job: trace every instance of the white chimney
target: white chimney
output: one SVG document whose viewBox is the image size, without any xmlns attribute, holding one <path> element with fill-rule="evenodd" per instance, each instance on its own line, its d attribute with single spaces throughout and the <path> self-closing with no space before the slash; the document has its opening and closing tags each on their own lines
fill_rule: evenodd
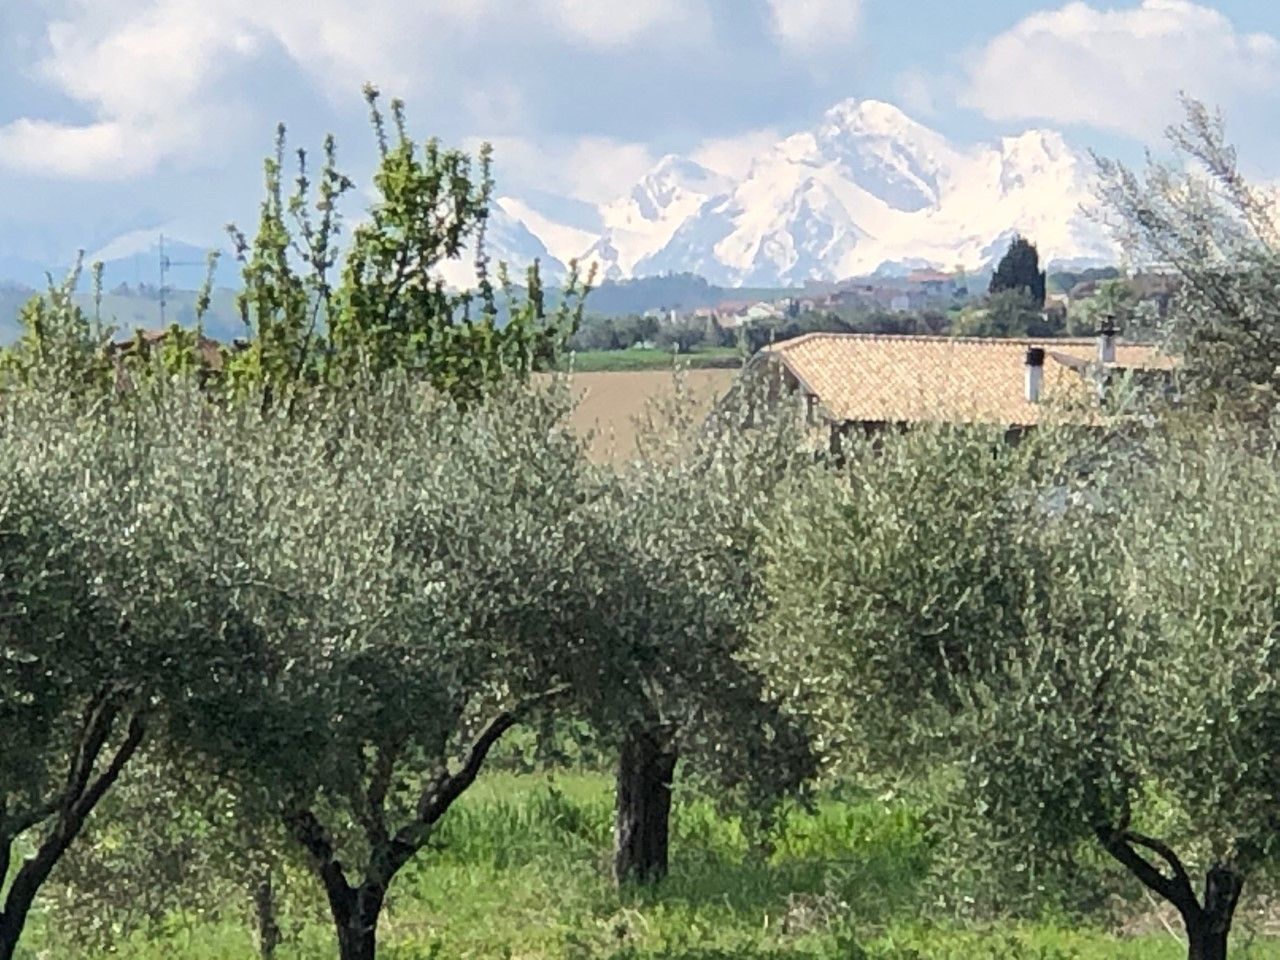
<svg viewBox="0 0 1280 960">
<path fill-rule="evenodd" d="M 1026 377 L 1026 400 L 1031 403 L 1039 403 L 1042 391 L 1045 352 L 1043 348 L 1031 347 L 1027 350 L 1025 363 Z"/>
<path fill-rule="evenodd" d="M 1110 316 L 1105 318 L 1101 328 L 1098 332 L 1098 358 L 1100 363 L 1105 365 L 1115 363 L 1116 357 L 1116 340 L 1118 331 L 1115 326 L 1114 319 Z"/>
</svg>

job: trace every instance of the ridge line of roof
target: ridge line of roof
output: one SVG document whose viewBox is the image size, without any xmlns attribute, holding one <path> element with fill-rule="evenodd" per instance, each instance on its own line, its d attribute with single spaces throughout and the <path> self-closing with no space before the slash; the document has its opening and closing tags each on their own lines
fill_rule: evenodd
<svg viewBox="0 0 1280 960">
<path fill-rule="evenodd" d="M 985 345 L 1055 345 L 1081 346 L 1096 344 L 1096 338 L 1082 337 L 1071 338 L 1059 337 L 1036 338 L 1032 337 L 966 337 L 937 334 L 884 334 L 853 332 L 813 331 L 790 339 L 768 345 L 761 350 L 775 352 L 793 347 L 809 341 L 820 339 L 872 341 L 895 341 Z M 1155 344 L 1132 343 L 1120 341 L 1123 346 L 1149 346 L 1155 350 Z"/>
</svg>

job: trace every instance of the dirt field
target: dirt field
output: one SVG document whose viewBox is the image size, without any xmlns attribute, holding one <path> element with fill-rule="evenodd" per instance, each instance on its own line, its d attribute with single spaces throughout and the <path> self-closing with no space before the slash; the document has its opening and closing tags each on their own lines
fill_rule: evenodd
<svg viewBox="0 0 1280 960">
<path fill-rule="evenodd" d="M 571 421 L 575 429 L 592 433 L 591 448 L 594 456 L 602 461 L 624 460 L 635 454 L 636 418 L 644 416 L 650 401 L 673 397 L 677 388 L 672 371 L 579 372 L 572 380 L 573 391 L 581 399 Z M 724 395 L 738 373 L 727 368 L 685 371 L 683 378 L 685 387 L 700 413 L 708 411 L 715 400 Z"/>
</svg>

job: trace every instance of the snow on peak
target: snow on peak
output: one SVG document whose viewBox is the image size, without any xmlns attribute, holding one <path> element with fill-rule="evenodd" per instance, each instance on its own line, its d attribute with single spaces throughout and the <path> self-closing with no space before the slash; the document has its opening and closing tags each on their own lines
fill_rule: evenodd
<svg viewBox="0 0 1280 960">
<path fill-rule="evenodd" d="M 679 154 L 666 155 L 622 197 L 599 208 L 603 230 L 587 245 L 583 259 L 598 266 L 605 278 L 624 278 L 672 270 L 697 272 L 713 283 L 770 285 L 835 280 L 871 272 L 888 261 L 982 268 L 1014 231 L 1034 239 L 1044 259 L 1109 261 L 1115 250 L 1109 239 L 1080 210 L 1091 195 L 1091 164 L 1055 130 L 1035 129 L 988 144 L 956 144 L 884 101 L 852 98 L 833 105 L 811 129 L 794 132 L 755 157 L 744 177 L 733 181 Z M 516 203 L 505 207 L 563 261 L 562 249 L 585 238 L 520 216 Z"/>
<path fill-rule="evenodd" d="M 865 130 L 879 132 L 887 132 L 918 125 L 897 107 L 886 102 L 873 99 L 848 98 L 838 103 L 826 111 L 823 116 L 824 122 L 853 130 Z"/>
<path fill-rule="evenodd" d="M 670 242 L 676 230 L 710 200 L 732 189 L 732 181 L 691 160 L 674 155 L 666 155 L 627 194 L 601 208 L 601 218 L 605 228 L 604 234 L 587 252 L 584 259 L 588 265 L 594 263 L 607 279 L 631 276 L 639 262 L 661 250 Z"/>
</svg>

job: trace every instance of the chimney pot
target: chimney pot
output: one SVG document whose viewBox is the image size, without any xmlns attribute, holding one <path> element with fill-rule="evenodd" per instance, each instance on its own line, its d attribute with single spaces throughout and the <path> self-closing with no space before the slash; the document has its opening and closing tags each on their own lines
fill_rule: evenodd
<svg viewBox="0 0 1280 960">
<path fill-rule="evenodd" d="M 1118 331 L 1113 317 L 1107 315 L 1098 333 L 1098 356 L 1099 362 L 1105 365 L 1115 363 L 1116 357 L 1116 339 Z"/>
<path fill-rule="evenodd" d="M 1026 400 L 1031 403 L 1040 403 L 1043 380 L 1043 371 L 1045 356 L 1045 349 L 1037 347 L 1029 347 L 1026 353 L 1025 364 L 1025 390 Z"/>
</svg>

